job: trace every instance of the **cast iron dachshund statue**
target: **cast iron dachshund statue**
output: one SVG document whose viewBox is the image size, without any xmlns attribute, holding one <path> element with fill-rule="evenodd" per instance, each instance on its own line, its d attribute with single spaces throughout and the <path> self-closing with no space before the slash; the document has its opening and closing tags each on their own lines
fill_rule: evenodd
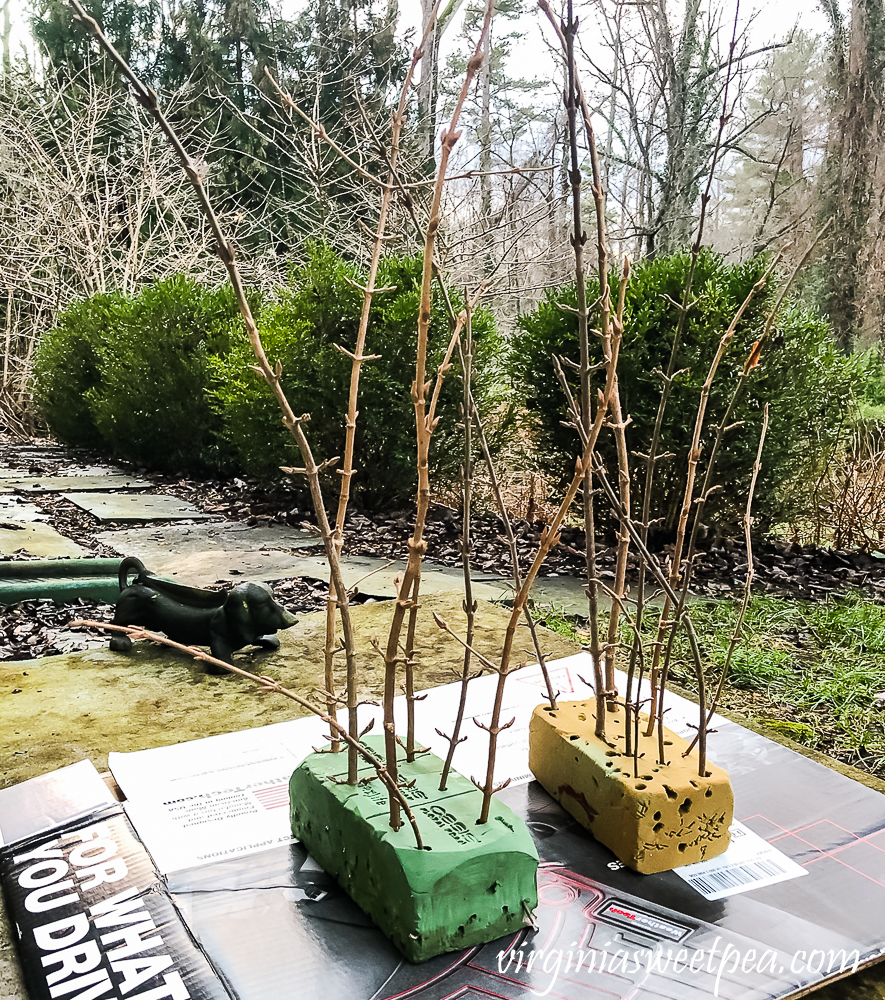
<svg viewBox="0 0 885 1000">
<path fill-rule="evenodd" d="M 247 645 L 255 645 L 274 651 L 280 644 L 275 632 L 296 624 L 296 618 L 277 603 L 269 587 L 258 583 L 242 583 L 225 594 L 185 586 L 154 576 L 135 556 L 122 559 L 119 571 L 120 594 L 116 602 L 114 624 L 139 626 L 161 632 L 174 641 L 189 645 L 208 645 L 214 657 L 229 663 L 233 652 Z M 129 652 L 133 641 L 121 633 L 110 640 L 110 649 L 120 652 Z M 224 673 L 222 668 L 207 663 L 209 673 Z M 128 583 L 131 570 L 136 572 L 134 582 Z"/>
</svg>

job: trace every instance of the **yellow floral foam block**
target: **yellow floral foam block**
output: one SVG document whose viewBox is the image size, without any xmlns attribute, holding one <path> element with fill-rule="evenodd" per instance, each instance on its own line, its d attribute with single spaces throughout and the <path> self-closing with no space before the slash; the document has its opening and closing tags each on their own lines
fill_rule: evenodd
<svg viewBox="0 0 885 1000">
<path fill-rule="evenodd" d="M 530 725 L 530 770 L 547 791 L 599 841 L 609 848 L 623 863 L 641 873 L 655 873 L 714 857 L 728 848 L 733 814 L 733 794 L 726 771 L 708 762 L 704 776 L 699 775 L 696 751 L 684 758 L 689 743 L 665 728 L 664 733 L 665 764 L 659 763 L 658 735 L 644 737 L 645 720 L 641 721 L 637 759 L 625 753 L 624 710 L 610 713 L 607 719 L 607 742 L 595 737 L 595 702 L 559 702 L 555 711 L 545 704 L 535 708 Z"/>
</svg>

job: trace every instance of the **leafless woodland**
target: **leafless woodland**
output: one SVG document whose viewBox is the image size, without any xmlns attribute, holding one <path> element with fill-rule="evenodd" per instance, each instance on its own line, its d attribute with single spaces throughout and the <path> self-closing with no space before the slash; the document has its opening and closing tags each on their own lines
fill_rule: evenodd
<svg viewBox="0 0 885 1000">
<path fill-rule="evenodd" d="M 825 275 L 812 293 L 850 318 L 855 335 L 869 343 L 880 336 L 882 290 L 880 112 L 882 62 L 874 63 L 879 12 L 872 0 L 853 0 L 849 11 L 829 8 L 829 30 L 817 35 L 788 26 L 774 38 L 730 2 L 709 6 L 694 0 L 594 0 L 581 6 L 581 75 L 598 132 L 612 250 L 636 257 L 685 249 L 692 238 L 717 135 L 723 133 L 708 212 L 707 237 L 714 247 L 738 259 L 765 249 L 804 246 L 826 216 L 836 217 L 829 258 L 845 280 L 835 291 Z M 0 310 L 5 348 L 0 399 L 9 429 L 33 430 L 27 395 L 28 368 L 35 341 L 69 302 L 98 291 L 128 291 L 174 272 L 217 281 L 222 271 L 172 154 L 126 94 L 87 70 L 53 90 L 45 54 L 35 51 L 29 64 L 12 51 L 6 23 L 0 118 Z M 568 223 L 561 56 L 544 42 L 537 10 L 527 3 L 500 4 L 484 46 L 484 59 L 461 118 L 464 135 L 450 165 L 438 254 L 451 281 L 466 285 L 481 274 L 503 326 L 538 299 L 542 289 L 569 278 Z M 282 280 L 307 237 L 320 236 L 366 262 L 371 251 L 367 225 L 376 215 L 393 91 L 386 103 L 360 99 L 359 81 L 353 80 L 352 120 L 339 132 L 320 121 L 324 78 L 298 78 L 298 110 L 258 81 L 249 86 L 268 113 L 244 111 L 217 94 L 263 152 L 231 151 L 229 136 L 219 131 L 209 161 L 218 153 L 269 158 L 282 149 L 300 203 L 283 205 L 271 198 L 248 208 L 222 192 L 216 201 L 227 230 L 250 244 L 245 278 L 270 290 Z M 439 157 L 438 133 L 451 97 L 446 88 L 478 27 L 468 3 L 463 23 L 445 6 L 425 51 L 414 93 L 399 172 L 405 195 L 394 200 L 390 247 L 417 249 L 429 198 L 427 156 Z M 543 80 L 522 69 L 527 52 L 545 53 Z M 280 232 L 285 213 L 303 220 L 301 233 Z M 172 114 L 187 93 L 162 95 Z M 342 65 L 339 83 L 347 85 L 348 67 Z M 785 266 L 800 252 L 787 248 Z M 207 184 L 217 180 L 207 164 Z"/>
</svg>

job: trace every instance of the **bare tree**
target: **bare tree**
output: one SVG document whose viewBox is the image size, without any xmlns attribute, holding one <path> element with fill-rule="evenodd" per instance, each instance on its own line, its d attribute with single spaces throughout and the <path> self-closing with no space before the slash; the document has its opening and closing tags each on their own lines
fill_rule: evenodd
<svg viewBox="0 0 885 1000">
<path fill-rule="evenodd" d="M 0 308 L 4 325 L 5 352 L 0 393 L 3 416 L 9 429 L 34 430 L 29 414 L 27 385 L 33 349 L 42 332 L 55 324 L 59 311 L 78 298 L 115 289 L 130 293 L 149 281 L 184 272 L 207 281 L 220 281 L 223 271 L 211 251 L 212 236 L 201 222 L 177 163 L 154 127 L 135 116 L 127 95 L 107 89 L 86 75 L 54 91 L 42 91 L 25 80 L 9 78 L 0 98 Z M 249 281 L 269 285 L 280 279 L 282 262 L 267 254 L 250 267 Z M 224 216 L 237 233 L 257 221 L 229 209 Z M 110 135 L 118 139 L 111 149 Z"/>
<path fill-rule="evenodd" d="M 710 227 L 711 244 L 724 253 L 755 254 L 789 238 L 795 247 L 810 239 L 818 206 L 818 180 L 827 140 L 826 53 L 822 39 L 797 30 L 789 46 L 769 53 L 755 86 L 745 95 L 743 113 L 760 121 L 757 129 L 743 140 L 728 161 L 727 172 L 721 182 L 720 199 Z M 787 255 L 791 263 L 798 250 Z"/>
<path fill-rule="evenodd" d="M 514 74 L 508 60 L 521 35 L 518 18 L 526 12 L 522 0 L 502 0 L 497 4 L 476 87 L 468 97 L 463 117 L 464 137 L 458 147 L 446 196 L 448 209 L 458 224 L 448 231 L 445 247 L 447 271 L 455 281 L 468 284 L 475 278 L 477 265 L 490 286 L 487 295 L 505 323 L 537 300 L 539 288 L 566 278 L 571 266 L 567 256 L 565 206 L 568 189 L 562 187 L 557 162 L 562 133 L 561 97 L 543 81 Z M 465 12 L 462 32 L 469 38 L 475 33 L 482 9 L 471 3 Z M 447 62 L 447 77 L 456 80 L 464 68 L 464 57 L 454 53 Z M 455 97 L 450 86 L 440 86 L 447 107 Z M 477 261 L 477 245 L 483 249 Z"/>
<path fill-rule="evenodd" d="M 676 11 L 674 0 L 654 0 L 638 5 L 625 0 L 606 5 L 599 0 L 593 6 L 609 61 L 585 50 L 584 57 L 595 80 L 599 114 L 609 124 L 603 150 L 611 202 L 619 207 L 619 246 L 639 256 L 673 252 L 687 247 L 694 231 L 697 203 L 714 151 L 728 66 L 746 79 L 758 57 L 781 43 L 752 48 L 745 28 L 731 52 L 731 24 L 721 22 L 719 11 L 696 0 L 685 0 L 683 9 Z M 738 149 L 745 135 L 752 134 L 766 114 L 741 114 L 739 94 L 745 81 L 739 80 L 728 114 L 730 127 L 723 144 L 726 150 Z"/>
</svg>

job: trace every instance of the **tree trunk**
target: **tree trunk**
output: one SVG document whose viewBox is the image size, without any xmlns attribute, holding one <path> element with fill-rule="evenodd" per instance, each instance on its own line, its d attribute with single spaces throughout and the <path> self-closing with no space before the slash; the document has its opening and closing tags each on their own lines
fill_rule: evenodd
<svg viewBox="0 0 885 1000">
<path fill-rule="evenodd" d="M 419 133 L 420 138 L 419 154 L 425 170 L 429 175 L 435 171 L 435 144 L 439 38 L 440 32 L 440 25 L 438 20 L 434 25 L 427 39 L 420 65 L 420 77 L 418 85 Z M 434 0 L 421 0 L 422 18 L 422 37 L 426 34 L 435 6 Z"/>
<path fill-rule="evenodd" d="M 492 39 L 493 20 L 490 25 L 484 53 L 483 65 L 480 71 L 479 83 L 481 98 L 481 116 L 478 134 L 480 146 L 480 194 L 482 227 L 485 234 L 482 265 L 484 276 L 490 275 L 494 267 L 493 252 L 494 236 L 492 230 L 494 223 L 492 216 L 492 179 L 489 172 L 492 168 L 491 82 Z"/>
<path fill-rule="evenodd" d="M 2 62 L 4 74 L 8 76 L 11 72 L 11 8 L 12 0 L 3 0 L 2 41 Z"/>
<path fill-rule="evenodd" d="M 882 0 L 853 0 L 847 32 L 840 18 L 834 18 L 834 43 L 833 73 L 837 99 L 837 117 L 823 176 L 822 217 L 833 220 L 825 269 L 825 290 L 822 304 L 841 346 L 849 351 L 858 334 L 872 325 L 872 311 L 864 307 L 867 287 L 866 261 L 877 250 L 872 208 L 872 196 L 880 144 L 879 133 L 882 122 L 883 60 L 885 46 L 881 38 L 885 23 Z"/>
</svg>

